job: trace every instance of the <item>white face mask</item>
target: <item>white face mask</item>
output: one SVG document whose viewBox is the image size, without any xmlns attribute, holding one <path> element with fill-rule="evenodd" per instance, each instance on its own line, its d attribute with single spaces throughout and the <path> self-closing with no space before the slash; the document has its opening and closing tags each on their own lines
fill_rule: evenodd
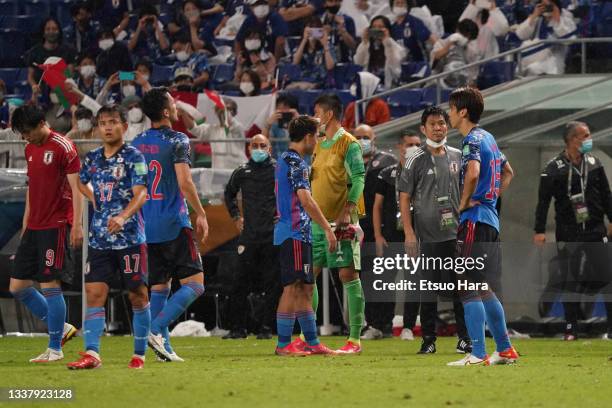
<svg viewBox="0 0 612 408">
<path fill-rule="evenodd" d="M 84 132 L 88 132 L 91 130 L 93 126 L 91 120 L 87 119 L 79 119 L 77 122 L 77 127 L 79 131 Z"/>
<path fill-rule="evenodd" d="M 134 85 L 124 85 L 121 90 L 124 97 L 127 97 L 132 96 L 136 94 L 136 89 Z"/>
<path fill-rule="evenodd" d="M 57 95 L 53 92 L 51 92 L 49 96 L 50 96 L 50 100 L 52 104 L 59 104 L 59 99 Z"/>
<path fill-rule="evenodd" d="M 128 119 L 130 123 L 139 123 L 141 122 L 143 117 L 143 113 L 141 109 L 138 107 L 133 107 L 135 108 L 130 109 L 128 113 Z"/>
<path fill-rule="evenodd" d="M 114 40 L 112 39 L 105 39 L 99 41 L 99 48 L 105 51 L 109 49 L 113 46 L 114 42 Z"/>
<path fill-rule="evenodd" d="M 240 85 L 240 90 L 246 95 L 250 95 L 254 90 L 255 89 L 253 83 L 251 82 L 241 82 Z"/>
<path fill-rule="evenodd" d="M 150 76 L 147 74 L 143 74 L 142 77 L 145 81 L 149 81 Z"/>
<path fill-rule="evenodd" d="M 85 65 L 80 67 L 80 71 L 81 75 L 85 78 L 89 78 L 95 75 L 96 71 L 96 69 L 95 65 Z"/>
<path fill-rule="evenodd" d="M 419 147 L 417 146 L 413 146 L 406 148 L 404 156 L 405 159 L 407 159 L 419 149 Z"/>
<path fill-rule="evenodd" d="M 356 84 L 352 84 L 349 89 L 350 94 L 354 97 L 357 97 L 357 86 Z"/>
<path fill-rule="evenodd" d="M 183 50 L 176 53 L 176 57 L 178 61 L 182 62 L 186 61 L 189 57 L 188 53 L 185 51 Z"/>
<path fill-rule="evenodd" d="M 245 45 L 246 49 L 250 51 L 253 50 L 258 50 L 261 46 L 261 41 L 258 39 L 250 39 L 245 41 Z"/>
<path fill-rule="evenodd" d="M 442 141 L 438 142 L 436 142 L 428 138 L 426 140 L 427 145 L 433 148 L 439 148 L 445 145 L 447 141 L 447 140 L 446 136 Z"/>
<path fill-rule="evenodd" d="M 262 19 L 266 17 L 269 13 L 269 6 L 267 5 L 260 5 L 253 8 L 253 12 L 255 16 L 259 19 Z"/>
<path fill-rule="evenodd" d="M 392 11 L 393 14 L 396 18 L 404 15 L 407 14 L 408 11 L 406 7 L 394 7 Z"/>
</svg>

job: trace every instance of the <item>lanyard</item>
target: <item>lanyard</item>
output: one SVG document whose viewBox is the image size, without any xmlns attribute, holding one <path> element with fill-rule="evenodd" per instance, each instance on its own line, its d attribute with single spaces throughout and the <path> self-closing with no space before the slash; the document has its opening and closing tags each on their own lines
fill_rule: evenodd
<svg viewBox="0 0 612 408">
<path fill-rule="evenodd" d="M 431 160 L 433 164 L 434 182 L 435 193 L 436 199 L 440 197 L 439 192 L 437 172 L 436 163 L 434 155 L 429 152 Z M 448 165 L 449 175 L 449 181 L 448 194 L 447 196 L 450 201 L 452 193 L 452 177 L 450 174 L 450 160 L 447 148 L 446 149 L 446 145 L 444 148 L 446 160 Z"/>
<path fill-rule="evenodd" d="M 581 189 L 580 194 L 585 194 L 588 181 L 588 171 L 587 158 L 587 154 L 585 154 L 582 161 L 581 166 L 581 170 L 576 169 L 580 178 L 580 183 Z M 568 197 L 572 197 L 571 190 L 571 183 L 573 170 L 575 167 L 572 162 L 568 160 L 569 167 L 568 176 L 567 187 L 567 191 Z"/>
<path fill-rule="evenodd" d="M 395 196 L 398 210 L 398 212 L 400 208 L 400 204 L 399 193 L 400 195 L 399 188 L 399 182 L 401 175 L 403 167 L 399 162 L 398 164 L 395 171 L 396 171 L 396 176 L 394 181 L 395 185 Z"/>
</svg>

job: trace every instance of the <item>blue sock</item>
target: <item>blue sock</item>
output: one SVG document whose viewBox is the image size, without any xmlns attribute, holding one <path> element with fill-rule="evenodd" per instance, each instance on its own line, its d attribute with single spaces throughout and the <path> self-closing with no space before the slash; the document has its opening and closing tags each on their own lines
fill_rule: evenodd
<svg viewBox="0 0 612 408">
<path fill-rule="evenodd" d="M 133 321 L 134 343 L 134 354 L 140 356 L 144 356 L 146 351 L 148 334 L 149 334 L 151 323 L 151 316 L 149 303 L 140 309 L 133 308 Z"/>
<path fill-rule="evenodd" d="M 189 282 L 181 286 L 181 288 L 173 294 L 163 309 L 151 323 L 151 332 L 156 335 L 161 334 L 163 328 L 166 328 L 186 310 L 192 302 L 204 293 L 204 286 L 198 283 Z"/>
<path fill-rule="evenodd" d="M 296 317 L 299 323 L 301 330 L 308 345 L 313 346 L 320 344 L 320 342 L 317 336 L 316 319 L 313 310 L 297 311 L 296 313 Z"/>
<path fill-rule="evenodd" d="M 33 287 L 29 287 L 16 292 L 12 292 L 12 295 L 26 306 L 31 313 L 42 321 L 46 322 L 47 318 L 48 310 L 48 306 L 44 296 L 37 290 Z"/>
<path fill-rule="evenodd" d="M 100 337 L 101 337 L 105 327 L 105 307 L 88 307 L 86 314 L 85 321 L 83 325 L 83 331 L 86 351 L 90 350 L 99 353 L 100 351 Z"/>
<path fill-rule="evenodd" d="M 295 317 L 295 313 L 289 313 L 277 312 L 277 318 L 276 316 L 278 338 L 277 347 L 282 348 L 286 346 L 291 343 L 291 339 L 293 332 L 294 325 L 296 316 Z"/>
<path fill-rule="evenodd" d="M 49 335 L 49 348 L 56 350 L 61 350 L 61 339 L 62 339 L 66 313 L 66 305 L 61 288 L 43 288 L 42 292 L 46 300 L 48 310 L 47 317 L 47 324 Z"/>
<path fill-rule="evenodd" d="M 151 290 L 150 303 L 151 319 L 155 319 L 161 311 L 165 307 L 170 290 L 169 288 L 161 290 Z M 161 333 L 165 340 L 165 349 L 170 353 L 174 352 L 170 344 L 170 336 L 168 327 L 163 327 Z"/>
<path fill-rule="evenodd" d="M 477 299 L 473 299 L 464 303 L 464 309 L 465 321 L 468 332 L 468 334 L 472 341 L 472 354 L 477 357 L 482 359 L 486 356 L 485 341 L 485 309 L 482 301 L 478 297 Z"/>
<path fill-rule="evenodd" d="M 487 324 L 494 338 L 496 345 L 496 351 L 501 352 L 506 350 L 511 347 L 508 335 L 507 330 L 503 306 L 493 292 L 491 295 L 483 299 L 483 303 L 486 315 Z"/>
</svg>

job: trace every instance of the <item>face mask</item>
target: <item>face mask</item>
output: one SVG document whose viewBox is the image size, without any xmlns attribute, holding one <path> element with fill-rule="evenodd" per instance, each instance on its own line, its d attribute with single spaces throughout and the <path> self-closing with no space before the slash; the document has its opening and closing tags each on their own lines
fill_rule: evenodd
<svg viewBox="0 0 612 408">
<path fill-rule="evenodd" d="M 447 141 L 447 140 L 446 136 L 442 141 L 438 142 L 432 141 L 434 140 L 426 139 L 426 141 L 427 145 L 433 148 L 439 148 L 445 145 Z"/>
<path fill-rule="evenodd" d="M 240 90 L 246 95 L 250 95 L 254 90 L 254 86 L 252 82 L 241 82 L 240 85 Z"/>
<path fill-rule="evenodd" d="M 334 14 L 334 15 L 338 13 L 340 9 L 340 6 L 338 5 L 334 6 L 330 6 L 325 8 L 330 14 Z"/>
<path fill-rule="evenodd" d="M 104 40 L 100 40 L 98 45 L 101 50 L 105 51 L 111 48 L 114 44 L 114 40 L 112 39 L 102 39 Z"/>
<path fill-rule="evenodd" d="M 122 88 L 122 93 L 124 97 L 127 97 L 132 96 L 136 94 L 136 89 L 134 85 L 124 85 Z"/>
<path fill-rule="evenodd" d="M 57 43 L 59 40 L 59 33 L 48 33 L 44 35 L 46 40 L 47 41 L 51 43 Z"/>
<path fill-rule="evenodd" d="M 79 119 L 77 122 L 77 127 L 79 131 L 83 132 L 87 132 L 91 130 L 93 126 L 91 120 L 87 119 Z"/>
<path fill-rule="evenodd" d="M 93 65 L 87 65 L 80 67 L 80 72 L 83 77 L 88 78 L 89 78 L 95 75 L 96 71 L 96 67 Z"/>
<path fill-rule="evenodd" d="M 251 151 L 251 157 L 255 162 L 260 163 L 264 161 L 268 158 L 269 154 L 268 151 L 263 150 L 259 149 L 255 149 Z"/>
<path fill-rule="evenodd" d="M 261 41 L 258 39 L 251 39 L 245 41 L 245 48 L 250 51 L 253 50 L 257 50 L 261 48 Z"/>
<path fill-rule="evenodd" d="M 176 53 L 176 56 L 177 60 L 182 62 L 186 61 L 189 57 L 188 53 L 187 52 L 183 50 Z"/>
<path fill-rule="evenodd" d="M 141 109 L 137 107 L 133 107 L 135 108 L 130 109 L 128 113 L 128 119 L 130 123 L 140 123 L 142 119 L 143 115 L 143 113 Z"/>
<path fill-rule="evenodd" d="M 350 93 L 353 97 L 357 97 L 357 86 L 356 84 L 352 84 L 349 89 Z"/>
<path fill-rule="evenodd" d="M 192 86 L 187 84 L 183 84 L 185 85 L 180 85 L 176 87 L 177 91 L 182 92 L 191 92 L 192 90 Z"/>
<path fill-rule="evenodd" d="M 364 138 L 365 139 L 360 139 L 359 142 L 362 148 L 362 153 L 363 155 L 367 155 L 371 153 L 372 151 L 372 144 L 370 139 Z"/>
<path fill-rule="evenodd" d="M 583 141 L 579 149 L 580 153 L 587 153 L 592 151 L 593 145 L 593 140 L 590 138 Z"/>
<path fill-rule="evenodd" d="M 143 74 L 142 76 L 145 81 L 149 81 L 150 76 L 147 74 Z"/>
<path fill-rule="evenodd" d="M 185 13 L 185 17 L 188 19 L 197 17 L 201 14 L 196 10 L 192 10 L 194 11 L 187 12 Z"/>
<path fill-rule="evenodd" d="M 269 6 L 267 5 L 260 5 L 253 8 L 253 12 L 255 16 L 259 19 L 262 19 L 266 17 L 269 13 Z"/>
<path fill-rule="evenodd" d="M 406 7 L 394 7 L 392 11 L 395 17 L 403 16 L 403 15 L 407 14 L 408 11 Z"/>
<path fill-rule="evenodd" d="M 406 148 L 404 156 L 405 159 L 407 159 L 415 152 L 420 148 L 417 146 L 412 146 L 407 148 Z"/>
<path fill-rule="evenodd" d="M 53 92 L 51 93 L 50 94 L 50 100 L 52 103 L 53 104 L 59 104 L 59 99 L 57 95 Z"/>
</svg>

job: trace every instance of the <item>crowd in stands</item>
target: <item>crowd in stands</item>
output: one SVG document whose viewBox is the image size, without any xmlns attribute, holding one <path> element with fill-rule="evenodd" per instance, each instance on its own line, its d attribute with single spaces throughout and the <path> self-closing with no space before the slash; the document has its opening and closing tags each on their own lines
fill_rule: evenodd
<svg viewBox="0 0 612 408">
<path fill-rule="evenodd" d="M 49 122 L 53 128 L 77 138 L 91 138 L 91 112 L 82 106 L 67 111 L 42 79 L 40 66 L 51 57 L 61 57 L 68 65 L 69 88 L 102 104 L 113 102 L 122 103 L 130 112 L 129 140 L 146 128 L 148 120 L 139 105 L 142 94 L 153 86 L 166 85 L 180 92 L 201 92 L 206 89 L 230 96 L 255 96 L 279 90 L 278 109 L 261 132 L 277 136 L 283 135 L 282 119 L 289 113 L 310 113 L 301 101 L 306 94 L 335 89 L 346 105 L 345 126 L 350 130 L 356 125 L 354 101 L 438 73 L 454 70 L 512 48 L 546 39 L 564 39 L 579 36 L 605 36 L 610 29 L 601 19 L 612 18 L 612 2 L 580 0 L 230 0 L 213 2 L 209 0 L 98 0 L 80 1 L 58 0 L 2 0 L 0 7 L 0 128 L 8 128 L 11 107 L 23 103 L 38 103 L 45 106 Z M 384 98 L 373 98 L 358 116 L 369 125 L 377 125 L 436 102 L 426 84 L 413 101 Z M 571 46 L 542 46 L 523 54 L 521 72 L 534 75 L 563 73 Z M 515 62 L 499 60 L 498 64 L 510 64 L 511 68 L 486 77 L 479 68 L 457 72 L 444 78 L 443 86 L 450 88 L 470 83 L 482 88 L 513 79 Z M 243 133 L 251 127 L 247 123 L 232 127 L 232 134 Z M 193 120 L 183 114 L 185 128 L 196 129 Z M 193 136 L 209 132 L 201 129 L 189 133 Z"/>
</svg>

